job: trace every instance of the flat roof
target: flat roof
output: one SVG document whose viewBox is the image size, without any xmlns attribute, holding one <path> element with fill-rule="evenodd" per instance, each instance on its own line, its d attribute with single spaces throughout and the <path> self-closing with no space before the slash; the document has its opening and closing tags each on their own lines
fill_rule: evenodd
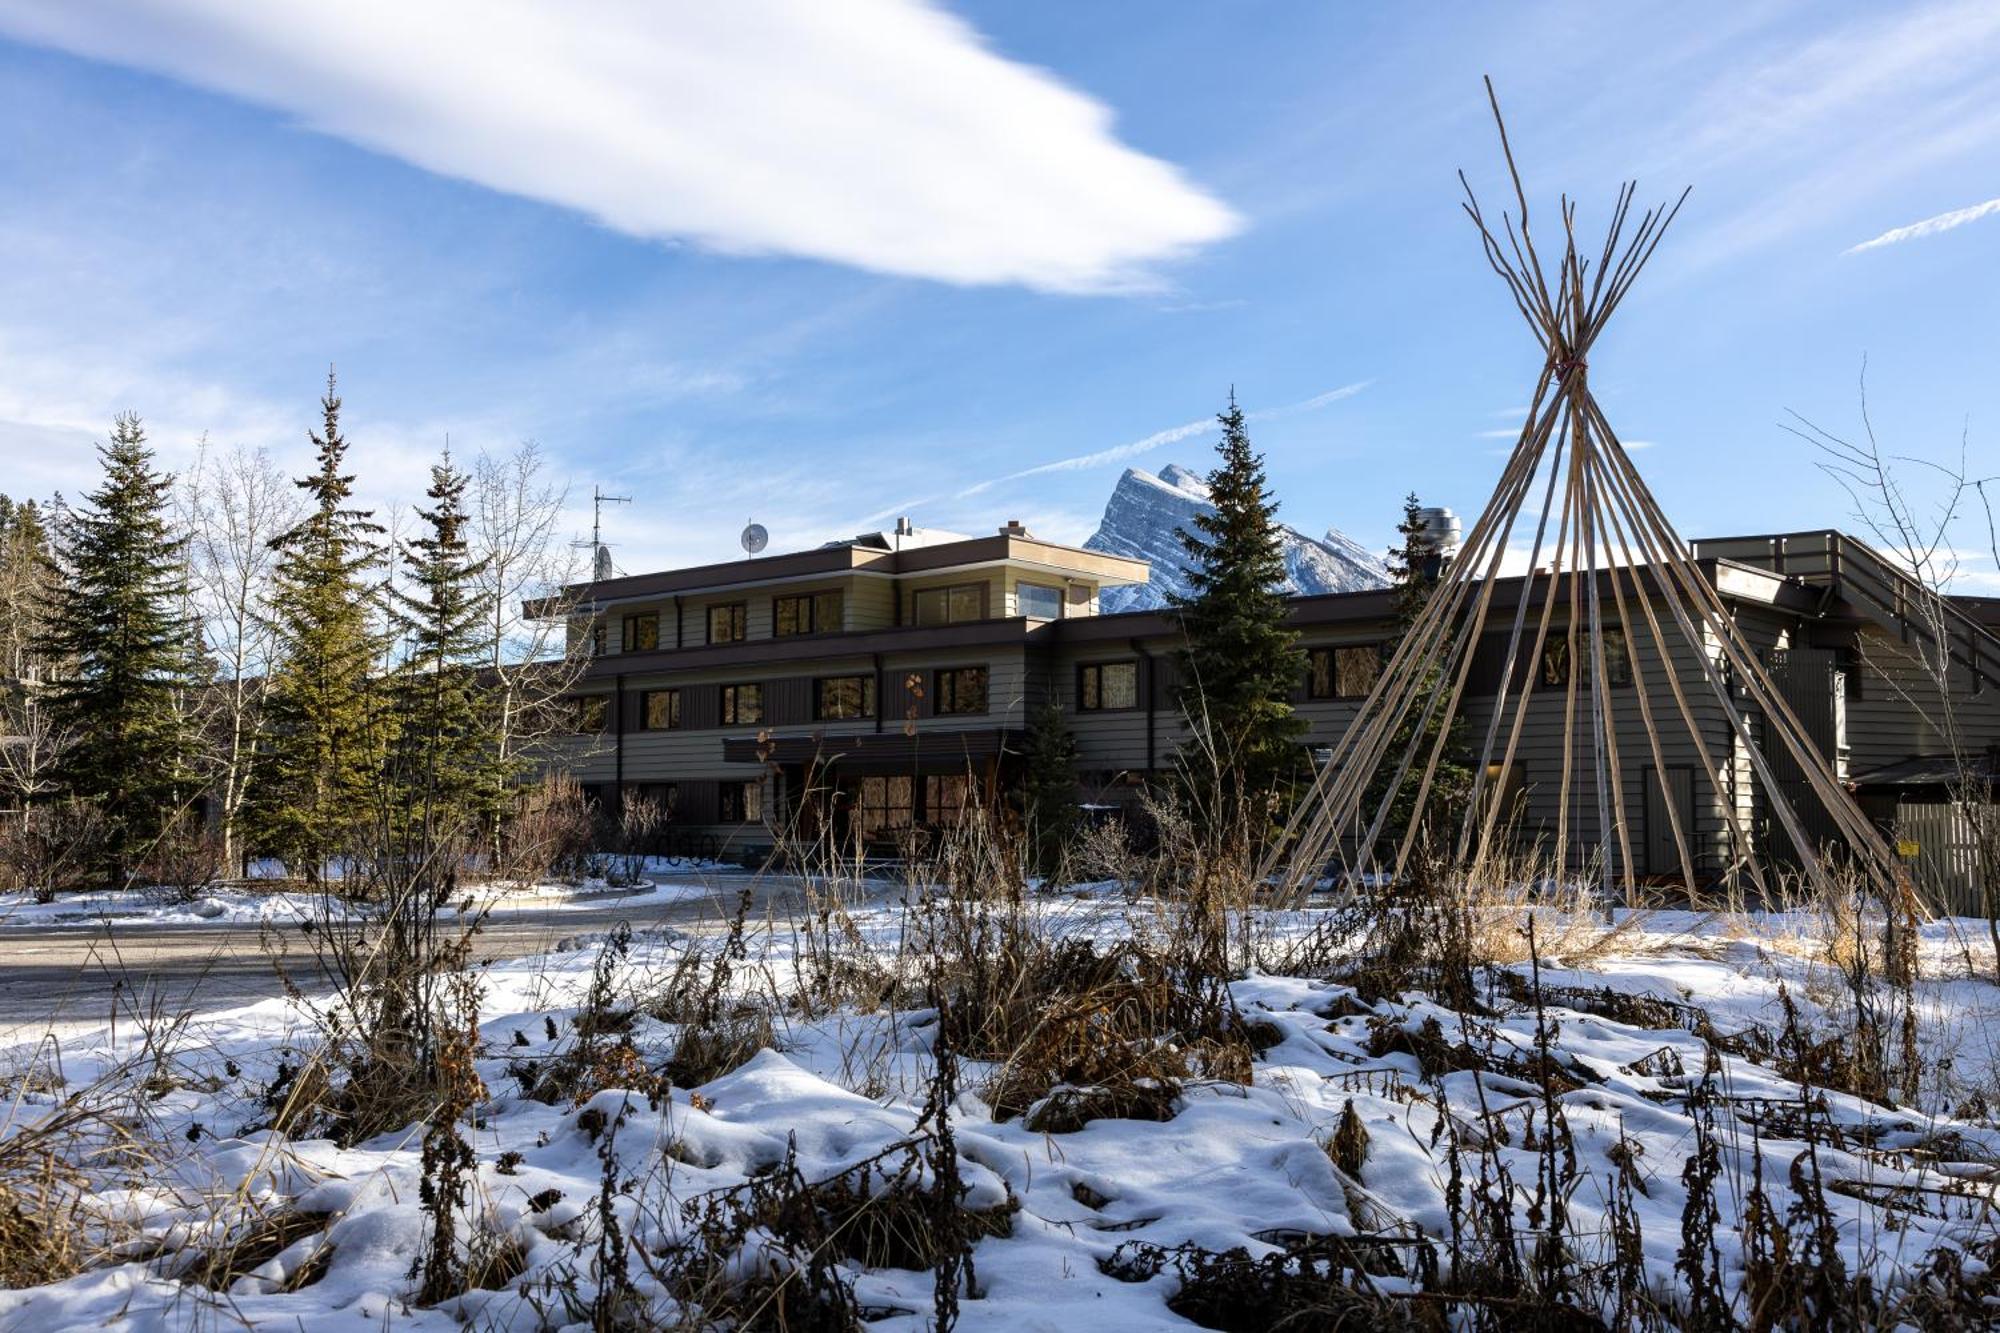
<svg viewBox="0 0 2000 1333">
<path fill-rule="evenodd" d="M 926 544 L 900 550 L 884 549 L 860 542 L 841 542 L 808 550 L 574 583 L 565 587 L 565 595 L 597 606 L 857 574 L 889 577 L 945 573 L 957 569 L 999 564 L 1026 566 L 1064 575 L 1088 577 L 1101 584 L 1114 586 L 1145 582 L 1150 566 L 1143 561 L 1043 540 L 1026 533 L 1004 532 L 989 536 Z M 548 603 L 536 599 L 523 608 L 531 616 Z"/>
</svg>

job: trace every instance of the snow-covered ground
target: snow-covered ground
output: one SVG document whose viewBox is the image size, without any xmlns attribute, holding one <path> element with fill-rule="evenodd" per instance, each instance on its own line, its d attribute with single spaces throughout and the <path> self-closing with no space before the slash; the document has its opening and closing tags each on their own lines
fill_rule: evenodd
<svg viewBox="0 0 2000 1333">
<path fill-rule="evenodd" d="M 67 894 L 44 904 L 21 892 L 0 893 L 0 928 L 68 926 L 110 922 L 151 925 L 297 923 L 347 909 L 314 893 L 254 887 L 241 884 L 217 885 L 186 896 L 155 889 L 103 890 Z M 636 868 L 641 881 L 611 883 L 602 878 L 527 884 L 477 884 L 468 890 L 467 900 L 482 911 L 590 909 L 682 900 L 707 894 L 716 881 L 748 873 L 732 863 L 655 857 Z"/>
<path fill-rule="evenodd" d="M 1489 984 L 1487 1015 L 1450 1011 L 1415 993 L 1365 1003 L 1345 985 L 1254 973 L 1231 987 L 1236 1005 L 1267 1039 L 1249 1084 L 1194 1083 L 1165 1122 L 1098 1119 L 1071 1133 L 1036 1133 L 1021 1115 L 1001 1121 L 981 1098 L 990 1069 L 967 1068 L 954 1119 L 968 1208 L 1014 1210 L 1005 1232 L 976 1246 L 977 1296 L 962 1303 L 961 1329 L 1142 1329 L 1190 1326 L 1167 1306 L 1181 1282 L 1171 1265 L 1153 1275 L 1118 1258 L 1129 1243 L 1265 1253 L 1296 1238 L 1397 1231 L 1439 1242 L 1450 1230 L 1449 1192 L 1504 1166 L 1525 1219 L 1549 1133 L 1541 1089 L 1521 1076 L 1546 1044 L 1578 1168 L 1567 1216 L 1573 1245 L 1598 1262 L 1614 1210 L 1636 1219 L 1649 1282 L 1674 1290 L 1706 1043 L 1684 1026 L 1619 1022 L 1586 989 L 1698 1005 L 1721 1033 L 1784 1029 L 1787 998 L 1811 1036 L 1843 1022 L 1844 991 L 1821 927 L 1808 917 L 1659 915 L 1633 920 L 1580 961 L 1544 963 L 1544 1014 Z M 262 1092 L 316 1037 L 302 1010 L 283 1000 L 197 1017 L 176 1035 L 166 1072 L 148 1064 L 150 1118 L 175 1157 L 105 1191 L 96 1202 L 180 1255 L 214 1232 L 216 1215 L 287 1211 L 311 1216 L 299 1237 L 224 1294 L 170 1279 L 171 1261 L 141 1258 L 0 1298 L 0 1328 L 551 1328 L 582 1325 L 561 1294 L 594 1290 L 595 1223 L 608 1160 L 622 1234 L 656 1255 L 693 1224 L 683 1205 L 766 1175 L 791 1154 L 805 1180 L 831 1178 L 910 1140 L 922 1110 L 937 1025 L 933 1011 L 840 1012 L 810 1019 L 776 1017 L 776 1043 L 725 1077 L 657 1099 L 611 1087 L 576 1107 L 523 1099 L 507 1065 L 563 1050 L 598 954 L 588 947 L 485 969 L 479 1071 L 489 1095 L 469 1133 L 477 1158 L 474 1210 L 486 1235 L 519 1245 L 525 1267 L 498 1291 L 476 1290 L 430 1310 L 413 1306 L 412 1262 L 428 1235 L 418 1193 L 421 1126 L 346 1148 L 240 1128 L 263 1118 Z M 1802 1087 L 1747 1057 L 1725 1056 L 1714 1080 L 1720 1223 L 1712 1232 L 1729 1291 L 1743 1281 L 1742 1202 L 1757 1171 L 1781 1218 L 1816 1165 L 1847 1271 L 1893 1284 L 1932 1253 L 1993 1235 L 2000 1134 L 1978 1103 L 2000 1104 L 2000 1003 L 1983 922 L 1926 926 L 1918 1019 L 1930 1072 L 1918 1106 L 1900 1110 Z M 931 1272 L 849 1266 L 845 1277 L 874 1328 L 917 1331 L 931 1323 Z M 1115 895 L 1081 894 L 1051 901 L 1045 929 L 1110 940 L 1135 927 Z M 74 1089 L 136 1055 L 140 1037 L 128 1029 L 62 1041 L 59 1072 Z M 56 1100 L 49 1049 L 0 1051 L 19 1098 L 14 1125 Z M 661 936 L 635 939 L 620 976 L 640 986 L 704 942 Z M 782 929 L 752 942 L 747 973 L 779 976 L 795 961 L 796 937 Z M 853 939 L 892 949 L 905 916 L 893 902 L 857 911 Z M 1343 1173 L 1327 1149 L 1350 1105 L 1367 1136 L 1359 1172 Z M 649 1059 L 672 1051 L 675 1031 L 641 1017 L 632 1039 Z M 1273 935 L 1302 933 L 1311 913 L 1262 920 Z M 1813 1153 L 1785 1125 L 1821 1118 Z M 638 1299 L 665 1299 L 636 1267 Z M 1543 940 L 1588 937 L 1546 921 Z"/>
</svg>

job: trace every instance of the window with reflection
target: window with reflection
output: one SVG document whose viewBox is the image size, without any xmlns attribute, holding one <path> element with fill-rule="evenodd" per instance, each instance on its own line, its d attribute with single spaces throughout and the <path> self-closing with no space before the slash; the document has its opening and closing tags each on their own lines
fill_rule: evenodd
<svg viewBox="0 0 2000 1333">
<path fill-rule="evenodd" d="M 873 677 L 857 675 L 821 678 L 817 682 L 815 706 L 816 717 L 822 720 L 839 720 L 874 717 L 875 706 Z"/>
<path fill-rule="evenodd" d="M 1126 709 L 1137 707 L 1137 662 L 1119 662 L 1082 665 L 1079 670 L 1078 707 L 1083 711 Z"/>
<path fill-rule="evenodd" d="M 986 713 L 988 706 L 988 668 L 983 665 L 940 669 L 934 674 L 934 713 L 941 715 Z"/>
<path fill-rule="evenodd" d="M 747 725 L 759 723 L 763 720 L 761 683 L 726 685 L 722 691 L 721 711 L 723 725 Z"/>
</svg>

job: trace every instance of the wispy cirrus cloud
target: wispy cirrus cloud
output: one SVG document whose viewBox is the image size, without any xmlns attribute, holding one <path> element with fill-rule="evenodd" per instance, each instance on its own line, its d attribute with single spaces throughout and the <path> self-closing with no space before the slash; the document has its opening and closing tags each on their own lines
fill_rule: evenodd
<svg viewBox="0 0 2000 1333">
<path fill-rule="evenodd" d="M 1209 417 L 1164 429 L 1132 442 L 1033 466 L 976 483 L 955 493 L 952 498 L 963 499 L 979 494 L 1001 484 L 1046 474 L 1081 470 L 1120 462 L 1152 452 L 1167 445 L 1213 432 L 1217 425 L 1215 418 Z M 1244 414 L 1248 420 L 1279 419 L 1320 409 L 1364 391 L 1373 380 L 1348 383 L 1296 403 Z"/>
<path fill-rule="evenodd" d="M 582 8 L 524 0 L 350 0 L 336 7 L 299 0 L 100 0 L 71 6 L 0 0 L 0 34 L 159 74 L 286 113 L 307 127 L 446 176 L 579 211 L 636 238 L 691 243 L 722 253 L 802 256 L 884 273 L 966 284 L 1017 284 L 1060 293 L 1153 288 L 1155 267 L 1239 230 L 1239 215 L 1167 163 L 1121 143 L 1107 107 L 1044 71 L 1003 58 L 968 24 L 926 0 L 848 0 L 835 6 L 744 0 L 719 5 L 667 0 L 603 0 Z"/>
<path fill-rule="evenodd" d="M 1907 225 L 1891 229 L 1871 239 L 1850 247 L 1842 253 L 1850 255 L 1934 236 L 2000 213 L 2000 197 L 1975 205 L 1950 211 Z"/>
</svg>

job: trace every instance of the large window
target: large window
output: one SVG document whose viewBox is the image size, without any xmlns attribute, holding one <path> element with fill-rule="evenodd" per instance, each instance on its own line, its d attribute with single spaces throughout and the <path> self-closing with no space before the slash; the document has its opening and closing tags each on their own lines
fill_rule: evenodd
<svg viewBox="0 0 2000 1333">
<path fill-rule="evenodd" d="M 605 730 L 608 716 L 608 697 L 603 695 L 575 696 L 570 702 L 573 708 L 572 721 L 574 730 L 581 734 L 596 734 Z"/>
<path fill-rule="evenodd" d="M 844 595 L 839 589 L 808 594 L 778 596 L 773 599 L 773 616 L 774 634 L 779 637 L 840 631 L 844 626 Z"/>
<path fill-rule="evenodd" d="M 988 669 L 984 666 L 939 669 L 935 674 L 934 687 L 935 712 L 940 715 L 985 713 L 988 707 Z"/>
<path fill-rule="evenodd" d="M 626 652 L 649 651 L 659 648 L 659 612 L 646 612 L 623 616 L 621 636 L 621 650 Z"/>
<path fill-rule="evenodd" d="M 1061 617 L 1064 597 L 1063 590 L 1054 586 L 1023 582 L 1016 585 L 1016 602 L 1018 614 L 1024 617 L 1038 619 L 1056 619 Z"/>
<path fill-rule="evenodd" d="M 707 613 L 708 635 L 707 641 L 711 644 L 731 643 L 744 640 L 747 636 L 745 603 L 737 602 L 709 606 Z"/>
<path fill-rule="evenodd" d="M 970 583 L 946 587 L 923 589 L 916 592 L 913 599 L 915 623 L 919 626 L 931 626 L 979 621 L 986 618 L 988 585 L 981 583 Z"/>
<path fill-rule="evenodd" d="M 1374 686 L 1382 670 L 1382 654 L 1378 644 L 1311 649 L 1309 655 L 1308 696 L 1314 699 L 1354 699 L 1366 697 Z"/>
<path fill-rule="evenodd" d="M 1079 668 L 1078 705 L 1080 710 L 1091 711 L 1133 708 L 1137 706 L 1137 662 L 1086 664 Z"/>
<path fill-rule="evenodd" d="M 1621 628 L 1603 628 L 1602 640 L 1606 680 L 1611 686 L 1626 686 L 1632 683 L 1632 669 L 1628 643 Z M 1571 650 L 1567 638 L 1552 638 L 1544 646 L 1539 675 L 1539 684 L 1544 687 L 1566 688 L 1570 682 L 1571 666 Z M 1588 682 L 1593 656 L 1586 632 L 1579 632 L 1575 651 L 1584 658 L 1586 671 L 1583 681 Z"/>
<path fill-rule="evenodd" d="M 730 685 L 723 687 L 721 711 L 723 726 L 758 724 L 763 720 L 761 683 Z"/>
<path fill-rule="evenodd" d="M 677 688 L 641 692 L 641 719 L 640 726 L 642 730 L 665 730 L 678 729 L 682 726 L 681 693 Z"/>
<path fill-rule="evenodd" d="M 913 783 L 909 776 L 866 777 L 860 781 L 856 804 L 861 837 L 869 839 L 910 828 L 913 821 L 912 801 Z"/>
<path fill-rule="evenodd" d="M 821 677 L 816 684 L 816 717 L 822 720 L 841 720 L 873 717 L 875 712 L 874 682 L 870 676 Z"/>
<path fill-rule="evenodd" d="M 753 781 L 741 783 L 724 782 L 719 789 L 719 816 L 722 823 L 756 822 L 762 819 L 762 788 L 760 783 Z"/>
<path fill-rule="evenodd" d="M 955 827 L 962 819 L 965 811 L 974 801 L 971 779 L 965 774 L 931 775 L 925 778 L 925 817 L 928 824 L 945 827 Z"/>
</svg>

